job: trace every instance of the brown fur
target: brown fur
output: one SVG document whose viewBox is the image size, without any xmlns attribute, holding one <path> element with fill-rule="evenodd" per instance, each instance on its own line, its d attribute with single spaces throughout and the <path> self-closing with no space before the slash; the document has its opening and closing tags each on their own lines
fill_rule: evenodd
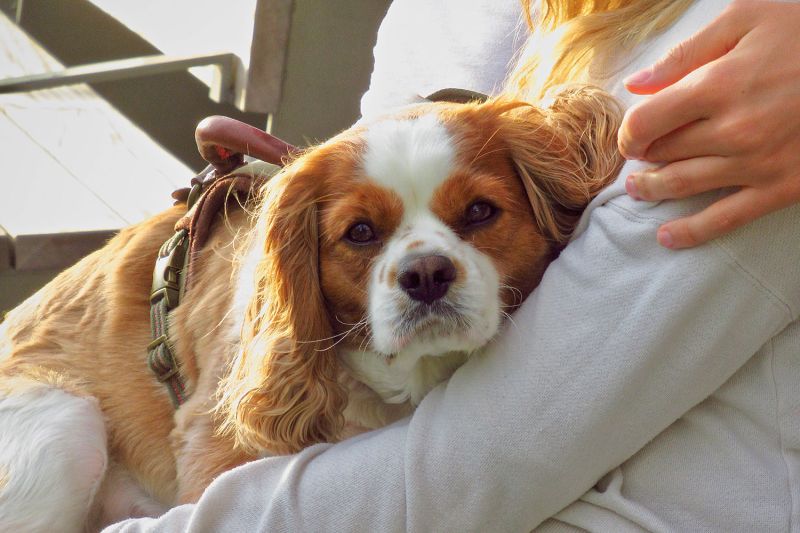
<svg viewBox="0 0 800 533">
<path fill-rule="evenodd" d="M 247 338 L 223 387 L 218 410 L 225 418 L 224 426 L 246 450 L 262 448 L 293 452 L 319 441 L 335 439 L 343 424 L 344 393 L 334 376 L 340 373 L 333 347 L 333 332 L 342 330 L 330 322 L 354 323 L 364 314 L 368 268 L 379 248 L 365 245 L 355 252 L 338 238 L 358 215 L 353 209 L 383 222 L 375 231 L 388 236 L 397 224 L 400 206 L 392 193 L 362 179 L 354 163 L 361 148 L 353 132 L 347 132 L 299 160 L 268 186 L 268 198 L 258 224 L 266 229 L 264 258 L 258 270 L 254 297 L 245 326 Z M 433 201 L 434 211 L 453 227 L 459 207 L 452 201 L 464 201 L 465 194 L 500 190 L 493 199 L 513 217 L 500 215 L 491 232 L 478 232 L 472 237 L 477 247 L 492 257 L 504 282 L 513 284 L 504 290 L 504 301 L 511 310 L 535 287 L 548 263 L 565 244 L 583 208 L 616 173 L 623 161 L 616 151 L 615 131 L 622 112 L 612 98 L 596 88 L 567 89 L 545 110 L 522 103 L 499 100 L 480 105 L 424 105 L 410 112 L 410 116 L 437 111 L 462 142 L 460 159 L 468 165 L 450 178 Z M 510 246 L 496 246 L 511 234 L 514 240 Z M 347 206 L 336 203 L 346 190 Z M 532 211 L 533 219 L 519 214 Z"/>
<path fill-rule="evenodd" d="M 347 401 L 378 411 L 377 419 L 387 421 L 408 413 L 408 406 L 384 406 L 370 389 L 344 374 L 336 358 L 334 338 L 364 316 L 367 282 L 378 246 L 353 247 L 340 240 L 349 222 L 361 216 L 381 221 L 376 233 L 387 239 L 397 227 L 403 210 L 399 198 L 362 178 L 358 166 L 359 130 L 351 130 L 298 158 L 266 186 L 254 220 L 238 209 L 216 224 L 213 236 L 199 257 L 194 288 L 171 315 L 171 336 L 192 396 L 176 413 L 164 388 L 147 370 L 145 346 L 150 342 L 148 299 L 154 259 L 160 244 L 170 236 L 183 208 L 177 207 L 122 232 L 101 249 L 69 269 L 10 314 L 0 328 L 0 386 L 16 376 L 45 381 L 97 399 L 106 417 L 111 460 L 127 469 L 149 494 L 165 504 L 194 501 L 217 474 L 263 453 L 291 453 L 317 442 L 334 441 L 361 430 L 357 423 L 344 426 Z M 483 104 L 422 106 L 411 114 L 438 112 L 459 141 L 460 165 L 433 201 L 434 212 L 492 259 L 506 285 L 503 298 L 512 309 L 535 287 L 545 267 L 565 243 L 582 209 L 622 165 L 613 136 L 620 117 L 615 103 L 599 91 L 584 89 L 565 93 L 547 110 L 503 100 Z M 233 316 L 237 276 L 247 261 L 239 244 L 256 242 L 258 255 L 244 316 Z M 458 228 L 465 207 L 470 199 L 489 199 L 501 209 L 496 219 L 480 229 Z M 364 330 L 357 330 L 344 341 L 356 346 L 364 340 Z M 238 345 L 225 339 L 239 322 L 242 326 Z"/>
</svg>

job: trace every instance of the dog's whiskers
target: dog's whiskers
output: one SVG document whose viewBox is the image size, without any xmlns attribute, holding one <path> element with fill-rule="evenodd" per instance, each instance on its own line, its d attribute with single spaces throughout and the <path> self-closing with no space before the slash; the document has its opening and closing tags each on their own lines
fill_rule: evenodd
<svg viewBox="0 0 800 533">
<path fill-rule="evenodd" d="M 319 348 L 315 351 L 326 351 L 332 349 L 340 343 L 350 334 L 357 330 L 361 329 L 367 325 L 367 318 L 366 316 L 354 324 L 350 324 L 340 321 L 337 315 L 336 320 L 345 325 L 351 325 L 352 327 L 345 331 L 313 342 L 321 342 L 327 340 L 338 339 L 331 345 L 324 348 Z"/>
<path fill-rule="evenodd" d="M 501 310 L 500 312 L 503 317 L 504 318 L 510 322 L 513 326 L 513 327 L 519 331 L 519 329 L 517 325 L 510 314 L 506 312 Z"/>
<path fill-rule="evenodd" d="M 523 298 L 522 293 L 519 289 L 510 285 L 505 284 L 501 284 L 498 286 L 502 289 L 506 289 L 510 291 L 514 295 L 514 299 L 515 303 L 510 306 L 505 307 L 511 307 L 518 304 L 522 302 Z"/>
</svg>

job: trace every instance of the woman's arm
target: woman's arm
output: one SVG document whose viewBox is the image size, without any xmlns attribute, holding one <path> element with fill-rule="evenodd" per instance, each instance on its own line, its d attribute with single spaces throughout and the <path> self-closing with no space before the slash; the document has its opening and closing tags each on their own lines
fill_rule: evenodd
<svg viewBox="0 0 800 533">
<path fill-rule="evenodd" d="M 788 209 L 708 246 L 675 252 L 659 247 L 651 235 L 662 222 L 712 202 L 714 196 L 677 203 L 645 204 L 625 197 L 621 181 L 603 194 L 606 204 L 594 206 L 587 228 L 550 267 L 540 286 L 513 317 L 513 322 L 486 354 L 474 357 L 445 384 L 429 394 L 411 419 L 340 444 L 315 446 L 295 456 L 261 460 L 228 472 L 213 483 L 198 504 L 179 507 L 157 520 L 128 521 L 108 531 L 211 531 L 517 530 L 530 529 L 582 495 L 605 473 L 622 463 L 693 406 L 717 389 L 766 342 L 799 314 L 800 277 L 785 275 L 788 266 L 800 264 L 800 246 L 775 246 L 778 242 L 795 243 L 800 209 Z"/>
</svg>

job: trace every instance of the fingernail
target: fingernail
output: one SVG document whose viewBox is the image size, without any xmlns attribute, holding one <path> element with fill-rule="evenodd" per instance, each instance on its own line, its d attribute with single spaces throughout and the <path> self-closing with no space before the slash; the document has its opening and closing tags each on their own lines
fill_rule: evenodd
<svg viewBox="0 0 800 533">
<path fill-rule="evenodd" d="M 657 239 L 660 245 L 670 249 L 674 248 L 674 242 L 673 237 L 669 230 L 664 228 L 660 228 L 657 232 Z"/>
<path fill-rule="evenodd" d="M 636 200 L 641 200 L 641 197 L 639 196 L 637 187 L 635 182 L 636 176 L 634 175 L 630 175 L 626 178 L 625 187 L 626 191 L 629 196 Z"/>
<path fill-rule="evenodd" d="M 632 74 L 624 79 L 624 85 L 638 85 L 646 83 L 652 78 L 652 70 L 648 68 Z"/>
</svg>

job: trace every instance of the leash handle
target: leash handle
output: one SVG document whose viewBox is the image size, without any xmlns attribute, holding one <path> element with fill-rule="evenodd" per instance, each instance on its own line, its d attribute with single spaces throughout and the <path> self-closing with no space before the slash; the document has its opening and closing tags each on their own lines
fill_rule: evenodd
<svg viewBox="0 0 800 533">
<path fill-rule="evenodd" d="M 226 174 L 242 164 L 244 155 L 251 156 L 266 162 L 281 166 L 287 157 L 300 152 L 298 148 L 260 129 L 229 117 L 221 116 L 211 116 L 202 120 L 196 128 L 195 137 L 198 149 L 202 157 L 214 167 L 218 175 Z"/>
</svg>

